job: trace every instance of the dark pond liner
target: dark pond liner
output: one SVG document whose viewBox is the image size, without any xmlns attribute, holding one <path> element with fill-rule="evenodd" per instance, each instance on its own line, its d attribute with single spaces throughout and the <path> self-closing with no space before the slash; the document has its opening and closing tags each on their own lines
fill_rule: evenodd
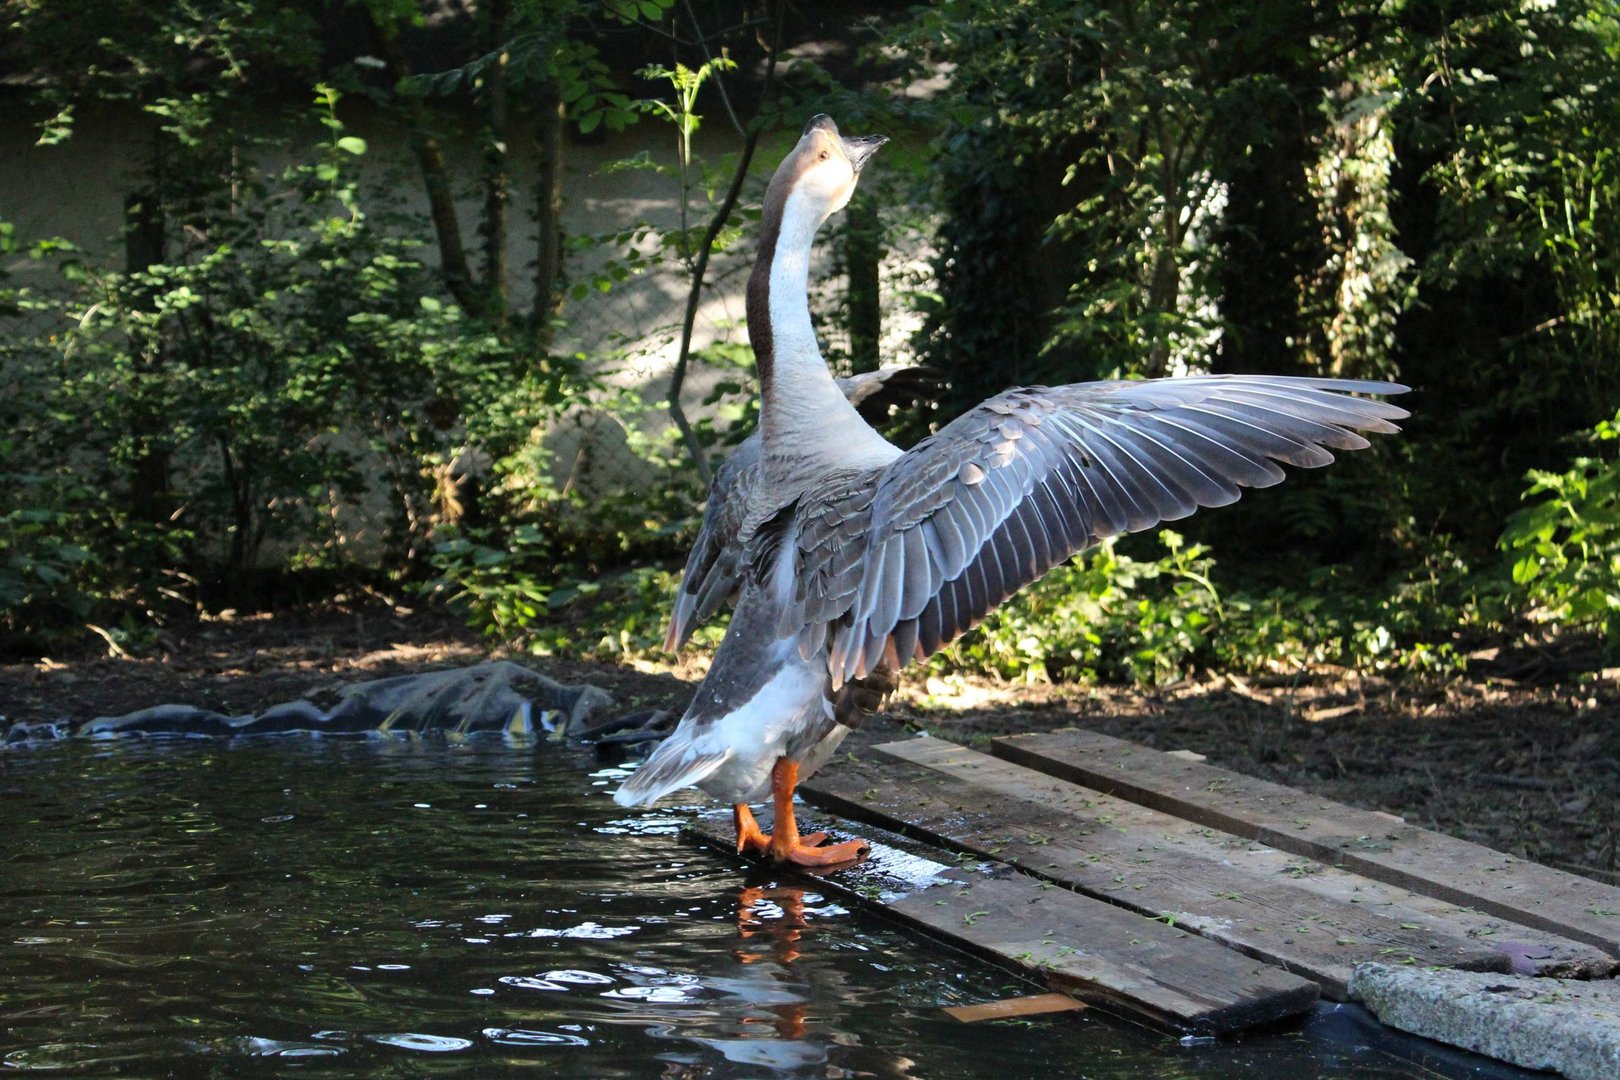
<svg viewBox="0 0 1620 1080">
<path fill-rule="evenodd" d="M 6 732 L 5 745 L 12 748 L 69 737 L 104 739 L 127 737 L 238 737 L 301 734 L 332 736 L 439 733 L 449 736 L 492 734 L 529 739 L 577 734 L 613 705 L 608 693 L 591 685 L 567 686 L 513 662 L 493 661 L 470 667 L 399 676 L 343 687 L 340 702 L 328 711 L 304 699 L 274 705 L 260 713 L 234 716 L 189 705 L 163 704 L 115 717 L 99 717 L 83 723 L 64 721 L 14 725 Z"/>
</svg>

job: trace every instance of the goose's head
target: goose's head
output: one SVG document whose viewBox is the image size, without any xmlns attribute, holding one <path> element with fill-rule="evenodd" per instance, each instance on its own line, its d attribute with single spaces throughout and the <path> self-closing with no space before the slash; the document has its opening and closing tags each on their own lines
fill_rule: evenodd
<svg viewBox="0 0 1620 1080">
<path fill-rule="evenodd" d="M 766 206 L 779 208 L 778 213 L 786 213 L 790 199 L 817 227 L 832 214 L 847 205 L 854 191 L 860 170 L 873 153 L 888 140 L 885 136 L 841 136 L 834 121 L 826 114 L 819 114 L 808 122 L 798 143 L 778 168 L 767 190 Z"/>
</svg>

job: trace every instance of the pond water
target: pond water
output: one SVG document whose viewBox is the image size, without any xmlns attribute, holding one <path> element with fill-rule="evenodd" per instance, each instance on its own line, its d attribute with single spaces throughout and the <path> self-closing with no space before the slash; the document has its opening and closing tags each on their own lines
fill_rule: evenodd
<svg viewBox="0 0 1620 1080">
<path fill-rule="evenodd" d="M 678 839 L 679 811 L 624 812 L 606 798 L 620 774 L 550 745 L 289 738 L 267 740 L 64 743 L 0 754 L 0 1066 L 91 1075 L 229 1075 L 295 1072 L 315 1076 L 487 1075 L 530 1068 L 576 1077 L 1380 1077 L 1510 1075 L 1411 1040 L 1384 1040 L 1341 1011 L 1326 1010 L 1306 1026 L 1231 1043 L 1184 1042 L 1090 1010 L 1012 1022 L 960 1024 L 940 1009 L 1037 991 L 1010 976 L 837 903 L 800 880 L 779 882 Z"/>
</svg>

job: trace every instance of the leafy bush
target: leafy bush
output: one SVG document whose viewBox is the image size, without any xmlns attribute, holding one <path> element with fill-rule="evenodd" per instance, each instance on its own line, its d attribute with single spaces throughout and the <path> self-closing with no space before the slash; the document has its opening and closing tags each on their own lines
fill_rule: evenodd
<svg viewBox="0 0 1620 1080">
<path fill-rule="evenodd" d="M 1421 553 L 1417 566 L 1386 580 L 1370 580 L 1365 570 L 1347 565 L 1320 567 L 1305 573 L 1303 586 L 1238 589 L 1229 594 L 1207 666 L 1240 671 L 1286 673 L 1328 664 L 1381 673 L 1453 674 L 1465 667 L 1469 641 L 1500 628 L 1506 611 L 1502 583 L 1494 574 L 1479 574 L 1443 540 Z"/>
<path fill-rule="evenodd" d="M 75 534 L 69 514 L 38 493 L 21 504 L 0 512 L 0 629 L 13 636 L 29 628 L 87 616 L 90 610 L 89 598 L 74 583 L 80 567 L 94 557 L 86 548 L 67 539 Z M 45 478 L 32 474 L 0 474 L 0 490 L 36 489 Z M 7 455 L 15 443 L 0 438 L 0 456 Z"/>
<path fill-rule="evenodd" d="M 1158 559 L 1132 557 L 1111 541 L 1059 567 L 1021 591 L 928 663 L 931 671 L 969 673 L 1019 681 L 1167 684 L 1200 669 L 1276 675 L 1332 664 L 1372 672 L 1448 675 L 1462 670 L 1471 641 L 1500 628 L 1507 611 L 1504 580 L 1478 573 L 1443 542 L 1422 553 L 1417 567 L 1386 582 L 1370 582 L 1353 566 L 1330 566 L 1308 572 L 1304 587 L 1259 586 L 1249 580 L 1217 584 L 1215 560 L 1207 548 L 1162 529 Z M 559 572 L 553 545 L 539 530 L 526 526 L 498 543 L 488 534 L 452 537 L 436 547 L 432 560 L 440 572 L 426 589 L 466 609 L 471 624 L 492 637 L 539 654 L 563 653 L 590 659 L 658 658 L 679 573 L 653 565 L 586 578 L 577 571 Z M 715 648 L 726 629 L 723 616 L 697 631 L 693 644 L 698 651 Z"/>
<path fill-rule="evenodd" d="M 1576 456 L 1564 472 L 1531 470 L 1523 497 L 1534 502 L 1512 515 L 1501 537 L 1501 547 L 1513 557 L 1512 579 L 1545 618 L 1576 626 L 1599 628 L 1611 646 L 1620 644 L 1620 456 L 1614 452 L 1620 444 L 1620 416 L 1600 423 L 1588 435 L 1591 444 L 1606 452 L 1601 456 Z"/>
<path fill-rule="evenodd" d="M 1310 570 L 1303 587 L 1260 587 L 1241 579 L 1219 586 L 1210 550 L 1166 529 L 1158 535 L 1166 553 L 1152 562 L 1130 558 L 1108 543 L 1057 569 L 1019 593 L 933 662 L 936 668 L 973 671 L 1026 680 L 1167 683 L 1200 668 L 1277 674 L 1329 663 L 1369 671 L 1446 674 L 1464 666 L 1467 637 L 1499 625 L 1505 610 L 1498 581 L 1474 573 L 1462 558 L 1442 543 L 1423 555 L 1417 568 L 1386 583 L 1368 583 L 1364 572 L 1345 565 Z"/>
<path fill-rule="evenodd" d="M 454 536 L 437 545 L 431 559 L 439 575 L 423 585 L 423 591 L 464 610 L 471 625 L 487 636 L 537 655 L 565 654 L 581 658 L 606 661 L 659 655 L 680 574 L 655 566 L 644 566 L 588 578 L 560 568 L 547 554 L 552 547 L 537 529 L 525 525 L 494 547 L 489 536 Z M 720 615 L 693 635 L 696 649 L 714 649 L 723 635 L 727 619 Z"/>
<path fill-rule="evenodd" d="M 0 595 L 7 634 L 48 634 L 86 620 L 98 604 L 147 617 L 208 598 L 236 604 L 288 571 L 377 568 L 406 573 L 425 556 L 433 531 L 462 514 L 457 461 L 470 455 L 515 469 L 532 465 L 535 426 L 572 404 L 587 384 L 574 358 L 533 358 L 524 337 L 472 319 L 443 295 L 404 222 L 365 212 L 352 165 L 367 148 L 335 120 L 335 93 L 321 90 L 316 117 L 328 136 L 308 160 L 266 177 L 243 165 L 229 188 L 200 186 L 186 227 L 149 266 L 127 272 L 89 263 L 66 244 L 36 243 L 34 259 L 61 272 L 59 286 L 5 290 L 0 306 L 28 320 L 0 346 L 0 358 L 18 389 L 0 408 L 7 432 L 4 455 L 34 470 L 0 473 Z M 502 517 L 493 492 L 481 491 L 490 517 Z M 175 574 L 197 583 L 179 595 Z"/>
<path fill-rule="evenodd" d="M 1119 552 L 1111 541 L 1055 569 L 990 614 L 979 629 L 949 646 L 934 662 L 936 668 L 978 671 L 1014 679 L 1068 681 L 1167 681 L 1180 673 L 1187 659 L 1206 647 L 1210 630 L 1219 617 L 1221 602 L 1207 576 L 1212 564 L 1205 546 L 1186 544 L 1180 534 L 1165 529 L 1158 534 L 1167 554 L 1155 561 L 1140 561 Z"/>
</svg>

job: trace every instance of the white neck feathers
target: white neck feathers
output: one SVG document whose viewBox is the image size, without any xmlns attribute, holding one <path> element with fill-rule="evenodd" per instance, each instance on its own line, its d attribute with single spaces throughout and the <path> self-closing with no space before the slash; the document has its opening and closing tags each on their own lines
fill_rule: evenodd
<svg viewBox="0 0 1620 1080">
<path fill-rule="evenodd" d="M 835 466 L 857 467 L 884 463 L 900 453 L 864 422 L 834 382 L 819 348 L 812 325 L 808 294 L 810 259 L 814 239 L 824 217 L 801 192 L 790 192 L 783 205 L 780 227 L 769 267 L 768 305 L 771 376 L 762 399 L 762 439 L 767 456 L 819 460 Z"/>
</svg>

